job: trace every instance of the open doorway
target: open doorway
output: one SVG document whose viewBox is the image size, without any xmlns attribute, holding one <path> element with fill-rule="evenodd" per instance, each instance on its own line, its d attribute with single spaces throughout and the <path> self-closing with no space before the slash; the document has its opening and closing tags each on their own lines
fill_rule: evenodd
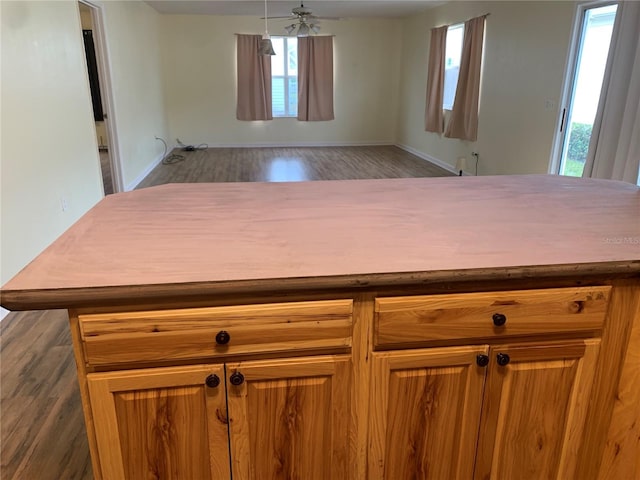
<svg viewBox="0 0 640 480">
<path fill-rule="evenodd" d="M 107 72 L 102 41 L 100 12 L 97 7 L 82 1 L 78 3 L 83 37 L 83 45 L 85 53 L 88 79 L 90 87 L 94 117 L 94 125 L 99 154 L 102 179 L 105 196 L 122 190 L 118 166 L 115 156 L 114 134 L 109 117 L 110 92 L 108 90 L 110 85 L 106 77 Z"/>
</svg>

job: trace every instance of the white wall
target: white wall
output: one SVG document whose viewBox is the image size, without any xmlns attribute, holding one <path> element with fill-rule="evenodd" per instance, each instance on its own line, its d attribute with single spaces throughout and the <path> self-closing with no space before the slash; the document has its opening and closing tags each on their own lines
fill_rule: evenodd
<svg viewBox="0 0 640 480">
<path fill-rule="evenodd" d="M 72 1 L 47 2 L 1 1 L 1 70 L 1 147 L 0 182 L 1 194 L 0 277 L 3 285 L 103 196 L 96 139 L 94 134 L 93 117 L 83 49 L 80 21 L 77 3 Z M 66 201 L 67 209 L 62 211 L 62 198 Z"/>
<path fill-rule="evenodd" d="M 114 101 L 113 115 L 117 126 L 118 151 L 122 164 L 123 182 L 126 190 L 132 188 L 148 174 L 151 168 L 160 161 L 164 150 L 162 143 L 155 140 L 155 136 L 166 137 L 168 133 L 164 103 L 163 85 L 161 71 L 160 48 L 161 37 L 167 32 L 161 32 L 160 15 L 145 3 L 138 1 L 103 1 L 105 27 Z"/>
<path fill-rule="evenodd" d="M 23 1 L 0 1 L 1 27 L 1 119 L 0 188 L 1 192 L 0 281 L 3 285 L 104 196 L 82 37 L 79 9 L 76 1 Z M 113 114 L 118 126 L 125 185 L 134 186 L 162 156 L 163 146 L 153 136 L 167 136 L 160 66 L 159 35 L 159 14 L 142 2 L 100 2 L 104 9 L 115 106 Z"/>
<path fill-rule="evenodd" d="M 257 17 L 162 15 L 163 76 L 165 80 L 167 113 L 169 121 L 171 143 L 177 138 L 188 144 L 207 143 L 211 146 L 284 144 L 291 145 L 308 145 L 386 143 L 394 143 L 397 117 L 401 40 L 401 21 L 388 19 L 324 21 L 322 34 L 334 34 L 335 120 L 327 122 L 300 122 L 295 119 L 277 119 L 267 122 L 243 122 L 236 120 L 236 64 L 235 33 L 263 33 L 264 23 Z M 271 35 L 284 34 L 283 22 L 270 22 Z"/>
<path fill-rule="evenodd" d="M 556 122 L 575 6 L 574 2 L 547 2 L 506 1 L 502 2 L 452 2 L 430 10 L 423 14 L 406 20 L 404 24 L 402 79 L 398 136 L 398 143 L 452 165 L 460 155 L 466 157 L 468 166 L 472 161 L 471 151 L 480 152 L 479 174 L 522 174 L 547 172 Z M 442 137 L 424 130 L 425 95 L 430 28 L 456 23 L 490 12 L 486 25 L 483 75 L 482 79 L 478 139 L 476 143 Z M 473 172 L 473 164 L 466 169 Z"/>
</svg>

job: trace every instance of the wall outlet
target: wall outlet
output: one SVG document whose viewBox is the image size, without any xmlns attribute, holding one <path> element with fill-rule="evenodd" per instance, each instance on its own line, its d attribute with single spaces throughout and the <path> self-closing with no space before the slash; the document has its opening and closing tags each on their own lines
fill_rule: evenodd
<svg viewBox="0 0 640 480">
<path fill-rule="evenodd" d="M 64 197 L 61 197 L 60 200 L 60 204 L 62 212 L 66 212 L 68 210 L 69 206 L 68 200 Z"/>
</svg>

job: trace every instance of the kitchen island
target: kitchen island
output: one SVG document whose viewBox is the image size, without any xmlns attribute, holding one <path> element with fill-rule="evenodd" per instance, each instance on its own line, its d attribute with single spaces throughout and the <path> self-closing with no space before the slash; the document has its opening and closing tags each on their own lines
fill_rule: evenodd
<svg viewBox="0 0 640 480">
<path fill-rule="evenodd" d="M 640 474 L 640 225 L 640 190 L 620 182 L 533 175 L 523 176 L 271 183 L 166 185 L 106 197 L 2 288 L 2 306 L 13 310 L 68 308 L 95 478 L 231 478 L 371 479 L 432 478 L 637 478 Z"/>
</svg>

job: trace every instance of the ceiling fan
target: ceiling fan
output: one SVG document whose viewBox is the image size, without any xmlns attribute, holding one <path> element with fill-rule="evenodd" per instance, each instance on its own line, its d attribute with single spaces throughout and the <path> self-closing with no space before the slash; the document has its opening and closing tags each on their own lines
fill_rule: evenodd
<svg viewBox="0 0 640 480">
<path fill-rule="evenodd" d="M 322 17 L 313 15 L 312 11 L 301 3 L 299 7 L 294 7 L 289 16 L 281 16 L 267 17 L 270 19 L 281 19 L 293 20 L 297 21 L 284 27 L 288 35 L 292 35 L 295 31 L 297 37 L 306 37 L 313 33 L 318 33 L 320 30 L 319 20 L 340 20 L 340 17 Z"/>
</svg>

